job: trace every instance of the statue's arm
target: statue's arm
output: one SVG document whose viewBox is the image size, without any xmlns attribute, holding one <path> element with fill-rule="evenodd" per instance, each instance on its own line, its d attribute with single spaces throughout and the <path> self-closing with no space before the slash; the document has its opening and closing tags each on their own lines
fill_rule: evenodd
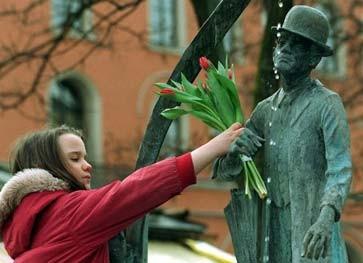
<svg viewBox="0 0 363 263">
<path fill-rule="evenodd" d="M 212 179 L 218 179 L 226 181 L 233 181 L 237 179 L 241 173 L 243 168 L 242 162 L 240 158 L 240 154 L 243 154 L 252 157 L 256 154 L 257 150 L 261 147 L 262 139 L 264 138 L 263 133 L 264 121 L 263 117 L 265 116 L 262 109 L 263 109 L 262 103 L 259 103 L 256 107 L 247 121 L 245 125 L 245 129 L 242 133 L 240 137 L 231 145 L 229 152 L 225 155 L 219 158 L 214 162 L 213 169 L 213 174 Z"/>
<path fill-rule="evenodd" d="M 321 203 L 321 210 L 326 206 L 330 206 L 335 212 L 334 217 L 335 221 L 339 220 L 344 202 L 349 192 L 352 174 L 351 172 L 352 166 L 350 148 L 350 134 L 347 120 L 345 110 L 340 98 L 337 94 L 334 94 L 329 96 L 321 115 L 321 123 L 323 130 L 323 134 L 325 146 L 325 152 L 327 163 L 326 175 L 328 179 L 324 191 L 323 197 Z"/>
<path fill-rule="evenodd" d="M 317 259 L 321 256 L 326 257 L 330 248 L 332 232 L 332 225 L 339 220 L 343 205 L 349 191 L 351 180 L 351 167 L 350 142 L 349 130 L 345 111 L 340 98 L 337 94 L 333 94 L 328 97 L 321 113 L 321 125 L 323 132 L 325 147 L 325 153 L 327 164 L 326 174 L 327 180 L 325 187 L 324 192 L 320 206 L 320 214 L 316 222 L 312 225 L 304 236 L 303 245 L 303 251 L 302 256 L 304 257 Z"/>
</svg>

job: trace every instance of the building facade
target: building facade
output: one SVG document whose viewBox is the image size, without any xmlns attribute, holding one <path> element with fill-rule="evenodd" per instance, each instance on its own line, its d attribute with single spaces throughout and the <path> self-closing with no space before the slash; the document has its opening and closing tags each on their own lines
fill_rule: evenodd
<svg viewBox="0 0 363 263">
<path fill-rule="evenodd" d="M 61 44 L 55 47 L 54 55 L 46 67 L 35 91 L 31 92 L 24 102 L 10 110 L 0 109 L 0 126 L 2 130 L 0 138 L 0 161 L 6 166 L 12 146 L 18 137 L 33 130 L 65 123 L 83 130 L 86 140 L 88 154 L 97 171 L 96 185 L 100 185 L 108 181 L 126 176 L 133 168 L 137 157 L 137 152 L 152 110 L 157 98 L 153 84 L 167 80 L 185 49 L 199 30 L 192 3 L 187 0 L 145 0 L 122 19 L 92 55 L 87 56 L 87 52 L 104 36 L 105 30 L 102 26 L 96 29 L 95 24 L 105 14 L 112 13 L 112 6 L 98 5 L 79 14 L 82 1 L 49 0 L 38 6 L 29 9 L 29 1 L 21 0 L 14 7 L 6 3 L 0 3 L 0 9 L 5 15 L 0 17 L 0 22 L 3 26 L 0 35 L 1 56 L 0 63 L 19 49 L 60 35 L 70 13 L 75 16 Z M 320 8 L 331 20 L 333 34 L 328 40 L 335 50 L 334 56 L 323 60 L 315 73 L 327 86 L 341 94 L 345 102 L 350 123 L 354 173 L 352 192 L 356 194 L 348 201 L 343 218 L 343 225 L 350 253 L 356 257 L 362 259 L 363 249 L 363 211 L 361 202 L 363 167 L 360 161 L 363 155 L 363 109 L 360 88 L 363 77 L 362 49 L 362 35 L 340 43 L 339 35 L 341 31 L 356 33 L 349 22 L 337 20 L 336 11 L 346 15 L 351 12 L 348 1 L 295 1 Z M 240 88 L 241 101 L 247 115 L 253 107 L 253 93 L 261 41 L 266 17 L 260 1 L 252 1 L 244 13 L 227 34 L 222 44 L 235 66 L 237 83 Z M 169 209 L 189 209 L 192 218 L 210 226 L 206 237 L 219 247 L 231 251 L 232 247 L 222 210 L 228 204 L 230 185 L 209 182 L 210 168 L 201 176 L 198 185 L 190 188 L 182 195 L 171 200 L 162 207 Z M 185 117 L 172 123 L 165 140 L 162 152 L 163 157 L 187 151 L 207 141 L 214 133 L 193 118 Z M 17 99 L 6 94 L 31 90 L 43 58 L 40 54 L 38 59 L 22 65 L 14 56 L 13 63 L 19 62 L 19 66 L 0 69 L 0 100 Z M 363 11 L 357 7 L 353 17 L 363 23 Z M 10 15 L 15 9 L 23 11 L 16 16 Z M 116 22 L 118 17 L 111 16 L 109 23 Z M 32 55 L 38 56 L 38 49 Z"/>
</svg>

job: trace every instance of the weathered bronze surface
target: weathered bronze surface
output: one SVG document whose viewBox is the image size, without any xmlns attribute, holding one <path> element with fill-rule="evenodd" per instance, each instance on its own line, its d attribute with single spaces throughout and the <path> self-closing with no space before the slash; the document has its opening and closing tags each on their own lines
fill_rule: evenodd
<svg viewBox="0 0 363 263">
<path fill-rule="evenodd" d="M 349 191 L 351 176 L 350 136 L 345 111 L 339 95 L 323 86 L 319 81 L 311 78 L 310 74 L 323 57 L 331 54 L 331 50 L 326 44 L 328 33 L 327 19 L 320 11 L 306 6 L 296 6 L 290 10 L 282 27 L 278 31 L 280 35 L 273 57 L 274 63 L 281 77 L 281 88 L 273 95 L 259 103 L 246 124 L 247 128 L 265 140 L 262 150 L 264 154 L 264 180 L 268 190 L 268 198 L 262 202 L 255 197 L 250 201 L 244 196 L 243 188 L 233 190 L 231 201 L 225 212 L 230 228 L 238 263 L 254 262 L 293 263 L 347 263 L 347 256 L 344 241 L 341 234 L 339 220 L 343 205 Z M 238 180 L 242 167 L 241 160 L 235 157 L 237 153 L 254 155 L 259 147 L 251 137 L 243 133 L 238 140 L 243 147 L 231 147 L 230 153 L 216 161 L 214 168 L 214 177 L 227 180 Z M 309 22 L 294 21 L 300 17 L 309 17 Z M 304 22 L 309 23 L 310 27 L 306 28 Z M 319 37 L 315 32 L 324 32 Z"/>
</svg>

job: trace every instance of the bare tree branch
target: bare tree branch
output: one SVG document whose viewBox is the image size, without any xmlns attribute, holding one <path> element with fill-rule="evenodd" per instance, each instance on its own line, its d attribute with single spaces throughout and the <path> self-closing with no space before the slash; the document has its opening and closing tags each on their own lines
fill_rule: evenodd
<svg viewBox="0 0 363 263">
<path fill-rule="evenodd" d="M 14 41 L 0 45 L 0 51 L 5 54 L 4 59 L 0 61 L 0 81 L 5 79 L 17 70 L 26 65 L 33 66 L 34 74 L 28 89 L 18 90 L 9 89 L 7 90 L 0 90 L 0 109 L 3 111 L 19 107 L 23 103 L 37 92 L 40 83 L 46 75 L 47 69 L 54 74 L 58 74 L 63 71 L 73 69 L 82 64 L 95 52 L 101 48 L 110 47 L 110 37 L 116 28 L 124 31 L 142 40 L 142 33 L 137 33 L 125 25 L 121 25 L 122 21 L 136 10 L 136 8 L 145 0 L 116 1 L 117 0 L 81 0 L 79 8 L 72 11 L 69 4 L 65 20 L 60 28 L 56 28 L 56 34 L 53 34 L 54 29 L 42 21 L 38 21 L 46 26 L 30 34 L 22 47 Z M 44 8 L 45 0 L 29 1 L 31 2 L 20 10 L 12 6 L 0 12 L 0 19 L 10 18 L 18 18 L 24 24 L 29 22 L 28 17 L 37 9 Z M 86 30 L 81 30 L 74 28 L 74 24 L 77 20 L 81 19 L 87 10 L 96 9 L 100 4 L 108 5 L 106 14 L 101 15 L 98 11 L 96 18 L 91 27 Z M 74 58 L 70 65 L 65 67 L 60 67 L 54 63 L 55 58 L 68 54 L 80 45 L 87 42 L 88 49 L 79 56 Z M 72 33 L 76 33 L 78 38 L 70 40 L 68 36 Z M 96 37 L 93 33 L 98 32 Z M 89 36 L 93 34 L 92 39 Z"/>
<path fill-rule="evenodd" d="M 16 21 L 26 29 L 26 39 L 21 41 L 15 39 L 0 43 L 0 51 L 2 59 L 0 59 L 0 81 L 7 81 L 9 77 L 25 66 L 29 67 L 34 74 L 28 85 L 29 89 L 19 90 L 10 88 L 6 89 L 0 85 L 0 109 L 5 110 L 20 106 L 40 88 L 38 83 L 47 77 L 51 78 L 55 75 L 67 70 L 71 70 L 85 63 L 98 50 L 112 50 L 113 44 L 113 35 L 121 31 L 135 37 L 141 44 L 146 46 L 145 31 L 138 32 L 122 21 L 136 10 L 136 8 L 145 0 L 130 0 L 126 1 L 116 0 L 82 0 L 78 10 L 68 10 L 64 24 L 56 30 L 46 21 L 39 20 L 36 16 L 32 19 L 34 13 L 42 10 L 49 1 L 45 0 L 28 0 L 27 4 L 20 7 L 13 4 L 6 5 L 0 12 L 0 19 L 8 19 Z M 363 23 L 359 12 L 363 7 L 363 2 L 359 0 L 348 1 L 344 9 L 337 6 L 336 1 L 318 0 L 306 0 L 302 2 L 309 5 L 319 4 L 331 11 L 331 23 L 334 28 L 335 50 L 344 45 L 347 46 L 347 51 L 353 72 L 347 80 L 347 85 L 358 87 L 354 92 L 345 89 L 341 91 L 344 102 L 347 106 L 354 105 L 356 100 L 363 94 L 363 86 L 358 84 L 363 82 L 363 50 L 363 41 L 361 37 L 363 33 Z M 74 23 L 82 18 L 87 10 L 92 10 L 93 20 L 92 26 L 86 30 L 78 30 L 73 27 Z M 87 47 L 70 61 L 68 65 L 60 65 L 56 63 L 56 59 L 69 54 L 80 46 Z M 243 52 L 247 54 L 259 45 L 260 41 L 249 40 L 244 46 Z M 262 12 L 264 0 L 260 0 L 250 4 Z M 70 38 L 71 33 L 76 33 L 76 37 Z"/>
</svg>

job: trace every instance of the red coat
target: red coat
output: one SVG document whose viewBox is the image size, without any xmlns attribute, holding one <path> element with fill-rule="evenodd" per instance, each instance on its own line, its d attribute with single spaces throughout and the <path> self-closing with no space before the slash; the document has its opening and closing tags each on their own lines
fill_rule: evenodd
<svg viewBox="0 0 363 263">
<path fill-rule="evenodd" d="M 137 170 L 123 181 L 116 181 L 99 189 L 89 190 L 82 190 L 71 192 L 65 190 L 49 191 L 49 188 L 42 192 L 37 191 L 26 195 L 15 209 L 4 222 L 2 232 L 5 247 L 9 254 L 16 262 L 37 263 L 48 262 L 71 262 L 104 263 L 109 262 L 108 253 L 108 240 L 148 212 L 179 193 L 187 186 L 196 182 L 190 153 L 176 158 L 170 158 L 147 167 Z M 27 176 L 17 175 L 20 179 Z M 0 214 L 2 213 L 0 203 Z"/>
</svg>

